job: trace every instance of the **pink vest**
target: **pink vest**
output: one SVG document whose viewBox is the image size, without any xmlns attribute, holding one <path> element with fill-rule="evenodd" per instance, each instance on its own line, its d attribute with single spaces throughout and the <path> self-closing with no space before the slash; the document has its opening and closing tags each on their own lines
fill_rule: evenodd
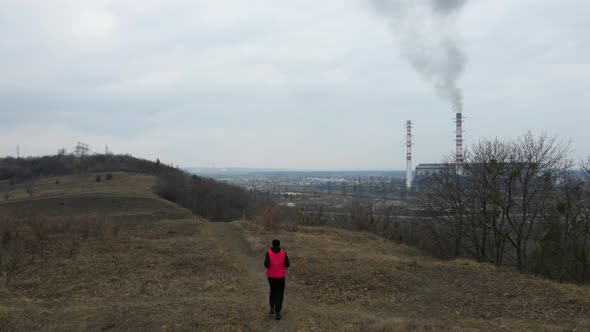
<svg viewBox="0 0 590 332">
<path fill-rule="evenodd" d="M 269 266 L 267 269 L 267 278 L 285 278 L 285 251 L 281 249 L 279 253 L 275 253 L 270 249 L 268 250 L 269 260 Z"/>
</svg>

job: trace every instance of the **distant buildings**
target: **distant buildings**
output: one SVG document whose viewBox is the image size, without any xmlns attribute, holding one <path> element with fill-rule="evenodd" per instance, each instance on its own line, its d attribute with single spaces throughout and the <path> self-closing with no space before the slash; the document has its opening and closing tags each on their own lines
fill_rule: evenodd
<svg viewBox="0 0 590 332">
<path fill-rule="evenodd" d="M 447 163 L 422 163 L 424 164 L 419 164 L 416 168 L 416 181 L 419 181 L 425 178 L 438 175 L 439 174 L 444 170 L 449 168 L 450 165 Z"/>
</svg>

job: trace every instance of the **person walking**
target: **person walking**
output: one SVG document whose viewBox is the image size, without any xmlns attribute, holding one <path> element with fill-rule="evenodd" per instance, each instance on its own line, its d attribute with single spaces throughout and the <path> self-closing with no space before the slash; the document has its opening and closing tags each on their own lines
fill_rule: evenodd
<svg viewBox="0 0 590 332">
<path fill-rule="evenodd" d="M 281 312 L 285 286 L 285 269 L 290 266 L 290 263 L 286 252 L 280 248 L 280 242 L 277 238 L 272 241 L 272 248 L 268 249 L 265 256 L 264 265 L 267 270 L 267 276 L 270 288 L 269 302 L 270 306 L 270 310 L 269 314 L 274 316 L 276 320 L 281 320 Z"/>
</svg>

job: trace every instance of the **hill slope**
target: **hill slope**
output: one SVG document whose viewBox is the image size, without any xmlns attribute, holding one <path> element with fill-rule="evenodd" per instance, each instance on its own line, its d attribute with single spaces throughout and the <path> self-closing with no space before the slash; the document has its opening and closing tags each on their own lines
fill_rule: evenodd
<svg viewBox="0 0 590 332">
<path fill-rule="evenodd" d="M 0 330 L 63 330 L 80 329 L 103 330 L 348 330 L 452 330 L 456 329 L 539 330 L 590 329 L 590 287 L 564 285 L 465 260 L 442 262 L 423 257 L 418 251 L 366 234 L 319 227 L 300 227 L 297 231 L 266 232 L 252 222 L 213 223 L 193 216 L 190 212 L 156 196 L 150 190 L 155 180 L 149 176 L 115 172 L 113 181 L 95 183 L 93 175 L 62 178 L 58 186 L 53 178 L 38 182 L 31 198 L 22 188 L 12 192 L 9 200 L 0 203 L 1 223 L 21 229 L 21 236 L 31 236 L 38 249 L 24 248 L 21 254 L 32 259 L 23 261 L 9 285 L 0 284 Z M 267 288 L 262 262 L 265 246 L 274 237 L 280 238 L 292 261 L 287 283 L 283 321 L 272 321 L 266 314 Z M 9 241 L 2 241 L 3 263 L 11 252 Z M 76 243 L 78 252 L 71 255 L 72 243 Z M 78 225 L 89 225 L 89 235 Z M 40 219 L 46 227 L 30 221 Z"/>
<path fill-rule="evenodd" d="M 33 237 L 20 252 L 20 267 L 12 281 L 6 287 L 4 281 L 0 279 L 0 330 L 76 330 L 81 329 L 104 330 L 139 330 L 187 328 L 208 330 L 243 325 L 244 321 L 254 321 L 255 313 L 239 306 L 251 296 L 250 280 L 240 274 L 227 259 L 218 244 L 207 233 L 208 222 L 194 217 L 191 212 L 158 197 L 149 190 L 156 179 L 150 176 L 121 173 L 115 173 L 112 181 L 96 183 L 93 175 L 61 178 L 58 186 L 54 179 L 37 182 L 32 198 L 22 194 L 22 188 L 10 193 L 10 199 L 0 203 L 0 235 L 11 234 L 7 226 L 17 225 L 21 235 Z M 6 267 L 13 253 L 10 246 L 16 240 L 13 232 L 12 239 L 1 249 Z M 35 236 L 39 220 L 47 224 L 38 240 Z M 76 255 L 69 254 L 73 240 L 81 242 Z M 84 228 L 75 232 L 77 224 L 91 224 L 83 241 Z M 39 243 L 39 249 L 27 248 L 34 243 Z M 103 233 L 102 237 L 92 235 L 94 231 Z"/>
<path fill-rule="evenodd" d="M 0 190 L 5 198 L 28 196 L 34 188 L 48 194 L 52 192 L 67 192 L 71 194 L 70 189 L 79 191 L 80 188 L 68 186 L 55 186 L 54 179 L 63 177 L 67 179 L 74 175 L 101 172 L 120 172 L 137 173 L 150 176 L 155 176 L 158 180 L 151 180 L 155 185 L 150 187 L 160 196 L 211 220 L 222 221 L 231 221 L 246 215 L 252 215 L 261 205 L 273 204 L 262 195 L 258 195 L 243 188 L 193 174 L 163 163 L 137 158 L 130 155 L 104 155 L 96 154 L 80 157 L 72 155 L 60 155 L 20 158 L 16 159 L 11 157 L 0 158 Z M 104 187 L 108 190 L 117 189 L 110 186 L 90 184 L 84 180 L 85 185 L 82 190 L 97 190 Z M 132 180 L 139 180 L 142 176 L 137 176 Z"/>
<path fill-rule="evenodd" d="M 256 225 L 240 222 L 238 226 L 242 227 L 251 246 L 261 253 L 265 243 L 274 237 L 281 238 L 292 262 L 289 278 L 286 311 L 298 313 L 300 327 L 307 328 L 319 325 L 322 329 L 381 330 L 498 329 L 539 330 L 590 329 L 590 287 L 566 285 L 467 260 L 444 262 L 425 257 L 416 250 L 387 241 L 370 234 L 318 227 L 300 227 L 297 232 L 265 233 Z"/>
</svg>

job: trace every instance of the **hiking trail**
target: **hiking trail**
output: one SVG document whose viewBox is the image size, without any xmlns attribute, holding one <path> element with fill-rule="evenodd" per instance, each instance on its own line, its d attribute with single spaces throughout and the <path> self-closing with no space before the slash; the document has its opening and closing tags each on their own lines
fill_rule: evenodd
<svg viewBox="0 0 590 332">
<path fill-rule="evenodd" d="M 261 328 L 266 331 L 297 331 L 298 311 L 304 306 L 301 296 L 298 295 L 296 288 L 290 285 L 288 275 L 286 281 L 285 296 L 282 313 L 283 317 L 278 321 L 268 314 L 268 306 L 269 288 L 266 276 L 266 270 L 263 265 L 264 253 L 257 253 L 250 247 L 241 231 L 237 228 L 235 224 L 226 222 L 207 222 L 206 229 L 210 234 L 212 240 L 216 242 L 220 249 L 226 252 L 230 258 L 239 268 L 247 274 L 249 279 L 253 280 L 257 289 L 258 297 L 252 300 L 252 310 L 260 311 L 260 317 L 265 316 L 262 320 L 263 324 Z"/>
</svg>

